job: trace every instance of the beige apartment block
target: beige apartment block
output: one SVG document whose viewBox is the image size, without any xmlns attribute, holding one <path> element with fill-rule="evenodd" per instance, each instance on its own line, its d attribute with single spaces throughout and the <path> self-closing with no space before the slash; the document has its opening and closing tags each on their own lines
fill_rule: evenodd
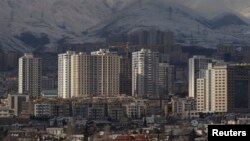
<svg viewBox="0 0 250 141">
<path fill-rule="evenodd" d="M 27 94 L 32 97 L 39 97 L 41 92 L 41 86 L 42 68 L 42 62 L 41 58 L 36 58 L 30 53 L 25 53 L 23 57 L 19 58 L 18 78 L 18 93 L 21 94 Z"/>
</svg>

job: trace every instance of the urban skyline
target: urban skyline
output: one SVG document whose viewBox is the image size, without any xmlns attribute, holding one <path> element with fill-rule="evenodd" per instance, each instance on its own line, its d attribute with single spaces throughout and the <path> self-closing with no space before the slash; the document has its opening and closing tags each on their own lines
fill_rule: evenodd
<svg viewBox="0 0 250 141">
<path fill-rule="evenodd" d="M 249 140 L 250 108 L 250 9 L 248 0 L 230 0 L 174 0 L 73 0 L 35 0 L 10 1 L 6 0 L 0 2 L 0 140 L 7 141 L 50 141 L 54 140 L 67 141 L 207 141 L 225 138 L 221 136 L 233 137 L 238 140 Z"/>
</svg>

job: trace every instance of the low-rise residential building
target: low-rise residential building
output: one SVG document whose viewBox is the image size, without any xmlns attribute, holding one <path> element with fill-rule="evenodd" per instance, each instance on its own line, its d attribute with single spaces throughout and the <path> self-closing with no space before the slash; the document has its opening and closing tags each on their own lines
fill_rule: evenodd
<svg viewBox="0 0 250 141">
<path fill-rule="evenodd" d="M 9 111 L 9 107 L 5 106 L 0 106 L 0 118 L 12 117 L 13 115 L 13 113 L 10 109 Z"/>
<path fill-rule="evenodd" d="M 71 135 L 70 137 L 71 141 L 80 141 L 84 140 L 84 135 L 80 134 L 76 135 Z"/>
<path fill-rule="evenodd" d="M 71 112 L 71 103 L 69 102 L 62 102 L 62 104 L 59 100 L 57 103 L 53 103 L 51 104 L 52 106 L 51 108 L 52 112 L 52 116 L 57 117 L 61 116 L 62 117 L 68 117 L 72 115 Z"/>
<path fill-rule="evenodd" d="M 10 117 L 13 116 L 13 111 L 11 110 L 9 110 L 8 99 L 0 99 L 0 118 Z"/>
<path fill-rule="evenodd" d="M 118 121 L 124 117 L 125 113 L 124 108 L 120 102 L 120 104 L 116 103 L 118 104 L 110 104 L 106 107 L 108 107 L 108 117 L 112 120 Z"/>
<path fill-rule="evenodd" d="M 14 111 L 14 115 L 17 116 L 19 116 L 19 113 L 20 115 L 23 109 L 23 104 L 28 101 L 29 101 L 29 96 L 27 95 L 13 94 L 15 95 L 9 94 L 8 97 L 8 101 L 9 109 Z"/>
<path fill-rule="evenodd" d="M 183 118 L 191 118 L 191 116 L 198 116 L 198 113 L 196 111 L 196 102 L 194 98 L 182 98 L 174 97 L 171 99 L 172 109 L 172 113 L 177 116 L 179 116 Z"/>
<path fill-rule="evenodd" d="M 64 128 L 46 128 L 46 132 L 50 135 L 51 135 L 55 138 L 58 139 L 67 137 L 66 136 L 66 135 L 64 131 Z"/>
<path fill-rule="evenodd" d="M 140 118 L 146 115 L 146 109 L 147 105 L 146 104 L 146 100 L 135 100 L 135 101 L 125 105 L 126 111 L 126 116 L 129 118 Z"/>
<path fill-rule="evenodd" d="M 85 103 L 73 103 L 72 106 L 72 115 L 73 117 L 77 117 L 88 118 L 88 112 L 89 104 Z"/>
<path fill-rule="evenodd" d="M 35 104 L 34 107 L 34 116 L 39 117 L 51 117 L 52 115 L 52 113 L 51 104 L 48 104 L 43 103 L 39 104 Z"/>
<path fill-rule="evenodd" d="M 88 109 L 88 118 L 91 119 L 104 119 L 106 117 L 105 110 L 105 104 L 99 104 L 95 103 L 97 104 L 91 104 Z"/>
<path fill-rule="evenodd" d="M 66 102 L 61 102 L 59 99 L 58 101 L 52 102 L 47 101 L 49 102 L 44 101 L 40 102 L 34 102 L 34 111 L 33 115 L 37 117 L 67 117 L 72 116 L 71 111 L 71 104 Z"/>
<path fill-rule="evenodd" d="M 158 115 L 163 115 L 164 113 L 164 109 L 165 105 L 169 104 L 168 103 L 168 100 L 160 99 L 148 99 L 147 102 L 147 107 L 146 114 L 147 116 Z"/>
<path fill-rule="evenodd" d="M 23 117 L 29 117 L 34 115 L 34 105 L 35 103 L 31 101 L 26 101 L 28 102 L 24 102 L 23 105 L 21 115 Z"/>
</svg>

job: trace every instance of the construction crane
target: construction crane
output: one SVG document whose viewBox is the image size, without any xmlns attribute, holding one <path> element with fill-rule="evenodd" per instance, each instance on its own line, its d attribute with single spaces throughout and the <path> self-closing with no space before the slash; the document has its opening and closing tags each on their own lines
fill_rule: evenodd
<svg viewBox="0 0 250 141">
<path fill-rule="evenodd" d="M 109 48 L 123 48 L 125 50 L 126 56 L 128 59 L 129 57 L 129 42 L 124 43 L 126 44 L 117 45 L 109 46 Z"/>
</svg>

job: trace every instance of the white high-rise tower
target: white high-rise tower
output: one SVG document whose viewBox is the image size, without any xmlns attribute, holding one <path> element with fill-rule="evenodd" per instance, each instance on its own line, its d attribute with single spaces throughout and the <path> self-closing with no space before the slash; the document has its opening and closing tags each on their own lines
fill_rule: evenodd
<svg viewBox="0 0 250 141">
<path fill-rule="evenodd" d="M 212 59 L 211 58 L 207 58 L 204 56 L 193 56 L 193 58 L 190 58 L 189 61 L 189 81 L 188 79 L 189 85 L 189 97 L 196 97 L 197 94 L 196 89 L 197 84 L 196 81 L 199 77 L 200 78 L 205 75 L 205 71 L 208 67 L 208 63 L 212 62 Z"/>
<path fill-rule="evenodd" d="M 158 77 L 159 69 L 159 54 L 158 52 L 154 52 L 150 50 L 146 49 L 141 49 L 141 51 L 135 52 L 133 52 L 132 57 L 132 95 L 138 97 L 159 97 L 159 87 L 158 83 L 159 83 Z"/>
<path fill-rule="evenodd" d="M 59 54 L 58 57 L 58 96 L 62 98 L 70 98 L 71 96 L 71 56 L 76 53 L 74 52 L 69 51 L 63 54 Z"/>
</svg>

